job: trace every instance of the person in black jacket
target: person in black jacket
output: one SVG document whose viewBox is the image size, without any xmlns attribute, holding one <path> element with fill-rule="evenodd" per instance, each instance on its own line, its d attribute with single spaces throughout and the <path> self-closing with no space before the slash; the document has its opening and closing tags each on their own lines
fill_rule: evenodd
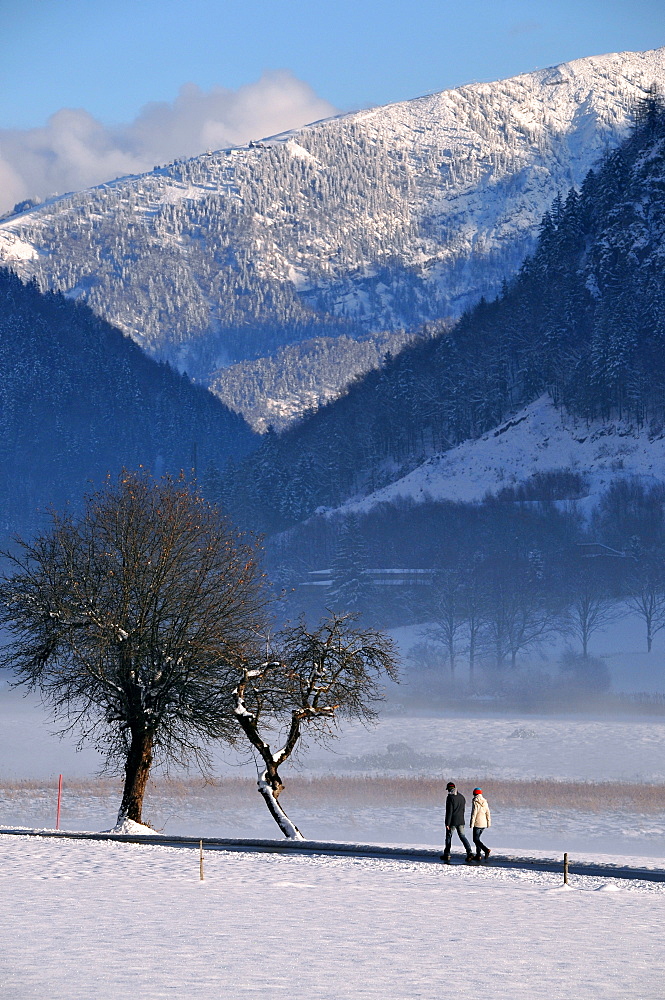
<svg viewBox="0 0 665 1000">
<path fill-rule="evenodd" d="M 466 850 L 466 863 L 472 863 L 475 859 L 471 845 L 464 832 L 464 821 L 465 799 L 463 795 L 457 791 L 454 783 L 450 781 L 447 785 L 447 793 L 445 819 L 446 832 L 445 849 L 440 859 L 449 864 L 453 830 L 455 830 Z"/>
</svg>

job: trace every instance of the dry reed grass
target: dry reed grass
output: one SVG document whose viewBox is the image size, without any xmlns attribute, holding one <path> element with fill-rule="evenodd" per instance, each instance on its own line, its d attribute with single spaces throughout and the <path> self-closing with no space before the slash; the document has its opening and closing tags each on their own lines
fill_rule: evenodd
<svg viewBox="0 0 665 1000">
<path fill-rule="evenodd" d="M 578 781 L 478 779 L 476 783 L 461 781 L 457 783 L 470 804 L 472 787 L 481 787 L 493 808 L 521 808 L 600 813 L 604 811 L 645 814 L 665 812 L 665 784 L 633 784 L 622 782 L 582 782 Z M 284 797 L 290 806 L 336 805 L 373 808 L 442 807 L 445 800 L 445 782 L 441 779 L 422 777 L 319 776 L 312 778 L 297 775 L 288 777 Z M 209 783 L 200 778 L 157 779 L 150 782 L 146 802 L 171 800 L 175 803 L 226 804 L 235 806 L 245 804 L 256 792 L 256 783 L 249 777 L 223 777 Z M 120 778 L 65 780 L 64 787 L 67 797 L 114 799 L 120 796 L 122 785 Z M 15 800 L 46 797 L 52 798 L 57 785 L 37 780 L 0 780 L 0 797 Z"/>
</svg>

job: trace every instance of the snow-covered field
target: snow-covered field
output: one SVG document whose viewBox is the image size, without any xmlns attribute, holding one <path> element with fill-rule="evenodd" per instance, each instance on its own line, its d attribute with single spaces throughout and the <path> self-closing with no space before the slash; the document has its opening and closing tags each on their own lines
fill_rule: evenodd
<svg viewBox="0 0 665 1000">
<path fill-rule="evenodd" d="M 150 999 L 207 1000 L 296 996 L 303 1000 L 416 1000 L 435 1000 L 451 994 L 463 1000 L 524 1000 L 585 998 L 655 1000 L 663 996 L 665 885 L 574 876 L 565 890 L 560 875 L 365 859 L 206 852 L 204 882 L 199 879 L 198 851 L 157 846 L 50 841 L 4 836 L 0 837 L 0 997 L 4 1000 L 114 1000 L 128 995 Z"/>
<path fill-rule="evenodd" d="M 496 1000 L 611 998 L 650 1000 L 662 997 L 665 884 L 573 877 L 570 890 L 561 888 L 561 875 L 368 859 L 206 852 L 204 883 L 200 883 L 196 850 L 1 836 L 0 844 L 0 1000 L 115 1000 L 130 992 L 147 1000 L 297 996 L 302 1000 L 437 998 L 452 992 L 462 1000 L 486 996 Z M 481 781 L 492 801 L 492 783 L 531 782 L 528 802 L 495 807 L 487 841 L 493 849 L 594 859 L 661 865 L 665 850 L 665 812 L 660 805 L 665 772 L 665 721 L 505 716 L 467 718 L 391 715 L 369 729 L 349 725 L 330 749 L 312 748 L 297 771 L 285 768 L 287 810 L 309 839 L 441 846 L 443 782 L 451 776 L 466 794 Z M 65 774 L 61 828 L 97 830 L 112 827 L 119 802 L 119 782 L 93 777 L 101 761 L 91 748 L 77 753 L 72 737 L 58 741 L 41 706 L 4 686 L 0 690 L 0 826 L 54 827 L 58 773 Z M 277 837 L 277 831 L 251 781 L 253 765 L 220 753 L 215 770 L 225 781 L 213 787 L 183 776 L 149 785 L 145 817 L 167 833 L 212 837 Z M 600 781 L 642 787 L 642 806 L 604 808 Z M 441 797 L 415 794 L 417 783 L 433 777 L 441 782 Z M 558 805 L 548 796 L 557 781 Z"/>
</svg>

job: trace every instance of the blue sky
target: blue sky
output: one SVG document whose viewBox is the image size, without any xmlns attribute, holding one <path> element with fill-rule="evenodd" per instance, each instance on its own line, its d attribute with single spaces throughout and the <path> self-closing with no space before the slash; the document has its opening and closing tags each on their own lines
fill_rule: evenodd
<svg viewBox="0 0 665 1000">
<path fill-rule="evenodd" d="M 281 132 L 336 113 L 406 99 L 474 81 L 492 81 L 584 56 L 624 50 L 641 50 L 665 46 L 665 0 L 410 0 L 102 0 L 0 0 L 0 214 L 24 202 L 91 186 L 123 175 L 140 173 L 181 156 L 192 156 Z"/>
<path fill-rule="evenodd" d="M 475 80 L 492 80 L 587 55 L 627 49 L 653 48 L 665 44 L 665 5 L 662 0 L 454 0 L 354 0 L 78 0 L 0 0 L 0 31 L 3 41 L 0 68 L 0 128 L 32 128 L 62 107 L 83 108 L 105 123 L 130 121 L 148 101 L 173 101 L 182 83 L 193 82 L 205 91 L 216 84 L 232 90 L 256 80 L 267 69 L 287 69 L 340 111 L 391 102 Z"/>
</svg>

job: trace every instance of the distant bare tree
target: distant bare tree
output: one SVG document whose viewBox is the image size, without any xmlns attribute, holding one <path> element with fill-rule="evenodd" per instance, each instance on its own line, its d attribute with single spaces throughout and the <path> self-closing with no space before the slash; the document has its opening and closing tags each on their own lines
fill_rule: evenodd
<svg viewBox="0 0 665 1000">
<path fill-rule="evenodd" d="M 256 544 L 244 538 L 182 480 L 153 480 L 146 474 L 129 472 L 87 498 L 84 515 L 75 518 L 52 513 L 52 528 L 31 544 L 21 543 L 19 555 L 7 555 L 16 570 L 0 586 L 0 621 L 11 637 L 1 662 L 16 669 L 19 683 L 40 691 L 47 702 L 105 754 L 108 768 L 124 766 L 125 780 L 118 820 L 142 821 L 142 802 L 153 759 L 183 763 L 193 758 L 204 768 L 208 760 L 206 745 L 211 739 L 235 740 L 237 732 L 229 702 L 228 667 L 245 658 L 258 630 L 265 629 L 267 599 Z"/>
<path fill-rule="evenodd" d="M 303 839 L 301 832 L 289 818 L 278 800 L 284 786 L 278 770 L 291 757 L 302 735 L 303 724 L 316 741 L 325 741 L 332 736 L 339 718 L 354 718 L 368 722 L 376 717 L 375 705 L 382 697 L 380 683 L 383 678 L 397 679 L 396 652 L 392 640 L 376 630 L 351 627 L 357 616 L 331 614 L 312 632 L 302 622 L 286 627 L 276 635 L 264 661 L 241 666 L 235 693 L 235 716 L 247 740 L 263 761 L 263 769 L 258 780 L 258 789 L 282 833 L 289 839 Z M 276 750 L 272 745 L 281 733 L 282 738 Z"/>
<path fill-rule="evenodd" d="M 608 625 L 620 619 L 624 615 L 608 597 L 602 583 L 592 571 L 586 571 L 581 574 L 576 592 L 563 617 L 563 631 L 579 640 L 581 644 L 583 657 L 587 658 L 589 654 L 589 640 L 596 631 L 602 630 Z"/>
<path fill-rule="evenodd" d="M 654 636 L 665 627 L 665 590 L 663 574 L 659 564 L 647 559 L 638 566 L 631 578 L 627 603 L 628 608 L 635 612 L 644 622 L 646 630 L 647 652 L 651 652 Z"/>
<path fill-rule="evenodd" d="M 482 574 L 482 556 L 477 553 L 468 568 L 463 574 L 463 590 L 464 610 L 468 641 L 467 649 L 469 669 L 469 680 L 471 691 L 475 686 L 475 669 L 476 661 L 482 642 L 482 638 L 487 622 L 487 596 L 483 585 Z"/>
<path fill-rule="evenodd" d="M 462 575 L 457 569 L 442 572 L 438 578 L 433 607 L 432 623 L 425 631 L 426 638 L 441 645 L 445 649 L 452 677 L 454 677 L 457 656 L 460 651 L 459 645 L 460 637 L 465 629 L 466 619 L 465 598 Z"/>
<path fill-rule="evenodd" d="M 560 624 L 560 616 L 549 604 L 529 562 L 519 562 L 500 573 L 495 574 L 489 585 L 486 606 L 486 631 L 495 654 L 497 668 L 501 666 L 509 655 L 512 669 L 516 667 L 518 654 L 539 647 L 555 634 Z"/>
<path fill-rule="evenodd" d="M 560 617 L 537 595 L 529 594 L 528 589 L 517 591 L 511 606 L 507 632 L 507 643 L 511 656 L 511 666 L 515 668 L 518 654 L 541 647 L 556 633 Z"/>
<path fill-rule="evenodd" d="M 495 576 L 492 580 L 488 581 L 485 606 L 485 627 L 483 633 L 485 646 L 492 652 L 496 669 L 502 669 L 509 651 L 508 634 L 510 611 L 510 594 L 508 585 L 501 577 Z"/>
</svg>

